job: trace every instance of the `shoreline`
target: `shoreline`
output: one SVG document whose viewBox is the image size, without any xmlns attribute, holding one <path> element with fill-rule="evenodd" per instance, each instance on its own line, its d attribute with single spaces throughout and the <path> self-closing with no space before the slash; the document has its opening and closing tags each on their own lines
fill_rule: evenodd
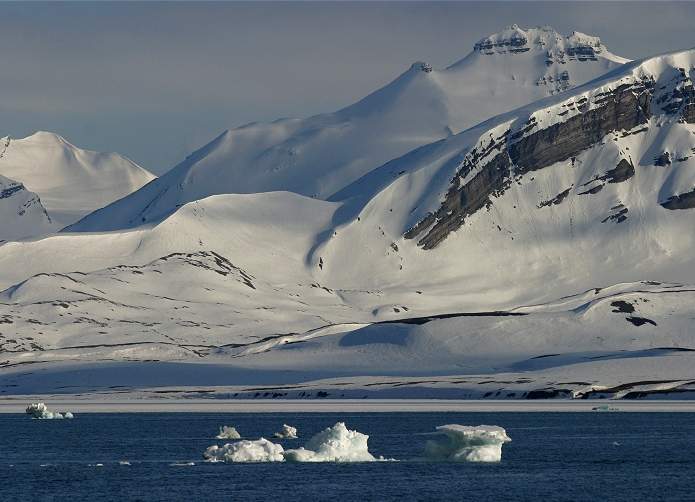
<svg viewBox="0 0 695 502">
<path fill-rule="evenodd" d="M 662 400 L 632 401 L 608 400 L 534 400 L 530 401 L 512 400 L 501 401 L 481 400 L 394 399 L 354 400 L 350 399 L 340 400 L 218 400 L 184 399 L 86 399 L 33 395 L 0 398 L 0 414 L 22 413 L 30 402 L 44 401 L 54 411 L 70 411 L 75 413 L 301 413 L 341 412 L 350 413 L 382 413 L 407 412 L 411 413 L 454 412 L 592 412 L 593 407 L 605 405 L 616 408 L 618 412 L 686 412 L 695 413 L 695 401 Z"/>
</svg>

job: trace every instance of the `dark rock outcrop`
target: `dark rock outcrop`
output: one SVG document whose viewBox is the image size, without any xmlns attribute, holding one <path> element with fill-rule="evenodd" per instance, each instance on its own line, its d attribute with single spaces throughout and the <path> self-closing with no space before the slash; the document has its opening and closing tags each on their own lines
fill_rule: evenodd
<svg viewBox="0 0 695 502">
<path fill-rule="evenodd" d="M 558 205 L 562 203 L 569 194 L 571 190 L 571 186 L 550 200 L 544 201 L 539 204 L 538 208 L 547 207 L 553 205 Z"/>
<path fill-rule="evenodd" d="M 608 182 L 609 183 L 620 183 L 626 181 L 632 177 L 635 173 L 635 169 L 631 162 L 625 159 L 622 159 L 615 168 L 609 171 L 603 176 L 598 179 L 600 179 Z"/>
<path fill-rule="evenodd" d="M 650 319 L 646 318 L 631 316 L 633 317 L 626 317 L 626 320 L 632 324 L 639 327 L 645 324 L 650 324 L 654 326 L 658 326 L 656 322 Z"/>
<path fill-rule="evenodd" d="M 466 154 L 451 184 L 443 203 L 436 213 L 431 213 L 405 233 L 405 238 L 412 239 L 427 231 L 417 243 L 425 249 L 433 249 L 453 231 L 461 227 L 466 218 L 482 208 L 491 206 L 493 197 L 501 195 L 510 185 L 513 177 L 544 168 L 556 163 L 570 159 L 597 143 L 609 133 L 621 130 L 629 130 L 648 121 L 653 87 L 651 80 L 617 86 L 613 91 L 596 95 L 591 103 L 585 98 L 567 105 L 580 112 L 563 121 L 537 131 L 535 118 L 530 119 L 519 131 L 512 134 L 509 129 L 500 137 L 474 148 Z M 624 159 L 601 179 L 610 183 L 617 183 L 630 178 L 635 172 L 632 163 Z M 478 170 L 477 174 L 464 185 L 462 181 L 474 169 Z M 602 188 L 595 187 L 583 193 L 595 193 Z"/>
<path fill-rule="evenodd" d="M 611 312 L 618 313 L 634 313 L 635 309 L 633 305 L 626 301 L 622 300 L 612 301 L 610 305 L 616 309 Z"/>
<path fill-rule="evenodd" d="M 675 210 L 690 209 L 695 208 L 695 187 L 692 191 L 682 194 L 678 195 L 674 195 L 669 198 L 665 201 L 659 204 L 663 207 L 670 210 Z"/>
<path fill-rule="evenodd" d="M 20 183 L 13 183 L 8 185 L 0 191 L 0 199 L 8 198 L 21 191 L 25 189 L 24 185 Z"/>
<path fill-rule="evenodd" d="M 665 152 L 667 151 L 661 153 L 658 157 L 656 157 L 654 161 L 654 165 L 657 166 L 663 167 L 671 165 L 671 160 L 669 152 Z"/>
<path fill-rule="evenodd" d="M 602 220 L 602 223 L 605 223 L 609 221 L 613 221 L 617 223 L 621 223 L 627 219 L 627 215 L 629 211 L 628 208 L 621 204 L 617 206 L 615 206 L 611 209 L 617 212 L 610 215 Z"/>
</svg>

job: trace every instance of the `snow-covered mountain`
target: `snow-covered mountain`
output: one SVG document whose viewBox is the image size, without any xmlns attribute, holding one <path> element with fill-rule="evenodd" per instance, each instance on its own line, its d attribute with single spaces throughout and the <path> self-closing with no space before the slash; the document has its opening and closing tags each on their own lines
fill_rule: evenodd
<svg viewBox="0 0 695 502">
<path fill-rule="evenodd" d="M 185 203 L 164 217 L 119 231 L 62 233 L 31 242 L 11 242 L 0 247 L 0 316 L 4 362 L 0 364 L 9 392 L 35 391 L 42 381 L 83 391 L 102 390 L 114 385 L 218 385 L 223 396 L 366 396 L 518 397 L 684 395 L 693 391 L 693 332 L 695 177 L 695 49 L 627 63 L 594 80 L 489 119 L 462 132 L 418 148 L 373 169 L 334 193 L 329 202 L 290 192 L 216 195 Z M 479 58 L 524 48 L 511 36 L 478 44 Z M 94 215 L 105 216 L 129 200 L 138 208 L 150 186 Z"/>
<path fill-rule="evenodd" d="M 122 228 L 158 220 L 183 204 L 215 194 L 264 192 L 282 190 L 327 200 L 342 189 L 374 168 L 417 147 L 455 134 L 487 118 L 588 81 L 628 61 L 611 53 L 597 38 L 575 32 L 566 37 L 548 27 L 523 30 L 516 25 L 480 41 L 468 56 L 447 68 L 439 70 L 424 62 L 417 62 L 392 82 L 352 105 L 335 112 L 302 119 L 284 119 L 268 124 L 256 123 L 226 131 L 144 189 L 73 226 L 71 230 L 101 230 Z"/>
<path fill-rule="evenodd" d="M 49 218 L 48 225 L 30 225 L 23 230 L 26 218 L 15 219 L 10 213 L 3 213 L 3 223 L 13 225 L 18 231 L 0 234 L 0 239 L 7 240 L 14 238 L 34 236 L 51 231 L 56 231 L 78 220 L 87 214 L 133 192 L 155 178 L 152 174 L 125 158 L 115 153 L 102 153 L 80 149 L 58 135 L 47 132 L 38 132 L 24 139 L 0 138 L 0 174 L 22 184 L 29 191 L 37 195 Z"/>
</svg>

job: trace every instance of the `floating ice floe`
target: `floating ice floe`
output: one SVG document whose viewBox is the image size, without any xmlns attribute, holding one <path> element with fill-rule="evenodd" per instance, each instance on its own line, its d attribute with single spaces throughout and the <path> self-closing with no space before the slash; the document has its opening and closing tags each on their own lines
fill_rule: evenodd
<svg viewBox="0 0 695 502">
<path fill-rule="evenodd" d="M 297 439 L 297 428 L 284 424 L 283 423 L 282 430 L 273 434 L 274 438 L 289 439 Z"/>
<path fill-rule="evenodd" d="M 377 461 L 375 457 L 369 453 L 367 444 L 369 436 L 354 430 L 348 430 L 344 422 L 339 422 L 313 436 L 303 448 L 288 450 L 284 453 L 285 460 L 292 462 L 356 462 Z"/>
<path fill-rule="evenodd" d="M 39 402 L 40 403 L 32 403 L 26 408 L 25 412 L 33 418 L 40 419 L 71 419 L 75 417 L 71 412 L 67 412 L 63 413 L 50 411 L 47 406 L 43 403 Z"/>
<path fill-rule="evenodd" d="M 356 431 L 347 429 L 344 423 L 339 422 L 312 437 L 304 448 L 285 450 L 280 444 L 276 444 L 264 438 L 256 440 L 245 440 L 226 444 L 222 447 L 215 445 L 211 446 L 204 452 L 203 457 L 209 462 L 280 462 L 284 461 L 293 462 L 362 462 L 379 460 L 369 453 L 367 443 L 369 436 Z"/>
<path fill-rule="evenodd" d="M 239 439 L 242 437 L 235 428 L 231 426 L 224 426 L 219 428 L 219 433 L 216 437 L 216 439 Z"/>
<path fill-rule="evenodd" d="M 482 425 L 476 426 L 466 426 L 455 424 L 438 426 L 436 430 L 444 435 L 441 439 L 431 440 L 426 443 L 425 450 L 426 456 L 435 460 L 461 462 L 501 462 L 502 444 L 511 441 L 503 427 Z"/>
<path fill-rule="evenodd" d="M 230 463 L 237 462 L 280 462 L 284 461 L 284 450 L 282 446 L 274 443 L 264 438 L 256 440 L 244 440 L 227 444 L 221 447 L 215 445 L 211 446 L 204 452 L 203 457 L 210 462 L 226 462 Z"/>
</svg>

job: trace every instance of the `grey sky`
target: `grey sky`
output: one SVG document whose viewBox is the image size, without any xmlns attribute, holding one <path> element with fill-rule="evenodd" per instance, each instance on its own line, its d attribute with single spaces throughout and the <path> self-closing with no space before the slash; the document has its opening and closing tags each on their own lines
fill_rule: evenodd
<svg viewBox="0 0 695 502">
<path fill-rule="evenodd" d="M 306 116 L 343 107 L 396 77 L 414 61 L 425 60 L 440 68 L 465 56 L 477 40 L 508 25 L 532 26 L 550 24 L 563 33 L 577 30 L 599 36 L 614 53 L 634 59 L 695 46 L 695 3 L 604 3 L 575 2 L 399 3 L 97 3 L 2 3 L 0 9 L 0 136 L 21 137 L 40 129 L 60 133 L 80 147 L 123 153 L 154 172 L 161 173 L 223 130 L 254 120 L 270 120 L 285 116 Z"/>
</svg>

